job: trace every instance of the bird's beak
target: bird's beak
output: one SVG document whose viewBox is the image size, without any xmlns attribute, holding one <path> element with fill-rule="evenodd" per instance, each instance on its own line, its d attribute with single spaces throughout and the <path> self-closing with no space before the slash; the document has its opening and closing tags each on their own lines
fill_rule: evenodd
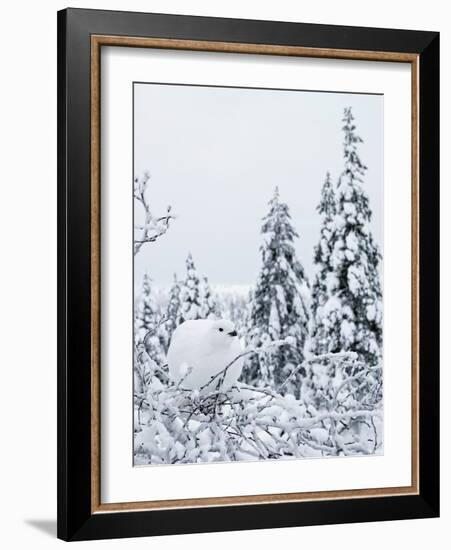
<svg viewBox="0 0 451 550">
<path fill-rule="evenodd" d="M 233 337 L 237 336 L 237 331 L 235 330 L 233 331 L 228 333 L 228 335 Z"/>
</svg>

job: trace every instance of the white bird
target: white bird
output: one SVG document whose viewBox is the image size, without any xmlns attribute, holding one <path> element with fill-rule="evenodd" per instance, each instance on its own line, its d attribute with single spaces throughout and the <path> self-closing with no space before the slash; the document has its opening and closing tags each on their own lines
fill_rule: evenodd
<svg viewBox="0 0 451 550">
<path fill-rule="evenodd" d="M 185 389 L 198 390 L 200 394 L 205 394 L 215 390 L 226 391 L 239 379 L 243 366 L 243 358 L 239 357 L 243 350 L 233 323 L 227 320 L 206 320 L 189 320 L 179 325 L 173 333 L 167 356 L 169 372 L 175 382 Z"/>
</svg>

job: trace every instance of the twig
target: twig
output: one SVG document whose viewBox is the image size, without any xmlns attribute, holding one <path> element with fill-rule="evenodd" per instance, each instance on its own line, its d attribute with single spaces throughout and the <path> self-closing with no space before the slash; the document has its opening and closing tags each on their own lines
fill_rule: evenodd
<svg viewBox="0 0 451 550">
<path fill-rule="evenodd" d="M 143 207 L 145 219 L 144 224 L 135 226 L 135 231 L 137 230 L 141 231 L 141 235 L 138 238 L 134 239 L 134 256 L 138 253 L 143 244 L 153 242 L 167 232 L 171 220 L 175 219 L 175 216 L 171 214 L 171 206 L 167 207 L 166 215 L 155 218 L 152 214 L 146 196 L 150 175 L 146 172 L 141 179 L 135 178 L 134 199 Z"/>
<path fill-rule="evenodd" d="M 330 353 L 318 355 L 311 358 L 305 360 L 299 365 L 296 368 L 277 389 L 278 393 L 285 388 L 289 381 L 303 368 L 310 364 L 326 360 L 330 361 L 340 359 L 344 357 L 351 359 L 354 359 L 357 355 L 353 352 L 339 352 L 337 353 Z"/>
<path fill-rule="evenodd" d="M 212 382 L 222 375 L 224 375 L 224 379 L 228 370 L 235 362 L 244 357 L 251 354 L 259 354 L 268 352 L 271 348 L 275 347 L 279 347 L 283 345 L 290 345 L 286 340 L 276 340 L 263 347 L 259 348 L 252 348 L 244 351 L 238 355 L 225 367 L 217 373 L 215 375 L 211 376 L 209 381 L 199 389 L 202 390 L 209 386 Z"/>
</svg>

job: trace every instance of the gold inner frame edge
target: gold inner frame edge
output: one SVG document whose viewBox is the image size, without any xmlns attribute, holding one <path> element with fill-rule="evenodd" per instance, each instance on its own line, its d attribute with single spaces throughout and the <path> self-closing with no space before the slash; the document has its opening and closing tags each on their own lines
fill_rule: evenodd
<svg viewBox="0 0 451 550">
<path fill-rule="evenodd" d="M 207 507 L 329 500 L 410 495 L 419 495 L 419 273 L 419 55 L 410 53 L 351 50 L 258 44 L 101 35 L 91 35 L 91 102 L 91 258 L 91 513 L 98 513 Z M 411 391 L 412 413 L 411 429 L 412 433 L 412 477 L 410 486 L 309 492 L 179 499 L 132 502 L 101 503 L 100 472 L 100 230 L 100 205 L 101 185 L 100 164 L 101 154 L 100 131 L 100 86 L 101 78 L 100 55 L 102 46 L 129 47 L 285 56 L 378 61 L 383 62 L 402 62 L 411 64 L 411 169 L 412 184 L 411 188 L 412 282 L 411 300 L 412 310 L 412 383 Z"/>
</svg>

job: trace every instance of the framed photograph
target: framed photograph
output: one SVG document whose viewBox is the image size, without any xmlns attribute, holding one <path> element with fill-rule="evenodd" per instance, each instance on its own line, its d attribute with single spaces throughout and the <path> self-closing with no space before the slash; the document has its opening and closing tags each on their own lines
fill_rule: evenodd
<svg viewBox="0 0 451 550">
<path fill-rule="evenodd" d="M 76 540 L 431 517 L 439 515 L 439 279 L 439 34 L 430 32 L 72 9 L 58 13 L 59 366 L 58 371 L 58 537 Z"/>
</svg>

